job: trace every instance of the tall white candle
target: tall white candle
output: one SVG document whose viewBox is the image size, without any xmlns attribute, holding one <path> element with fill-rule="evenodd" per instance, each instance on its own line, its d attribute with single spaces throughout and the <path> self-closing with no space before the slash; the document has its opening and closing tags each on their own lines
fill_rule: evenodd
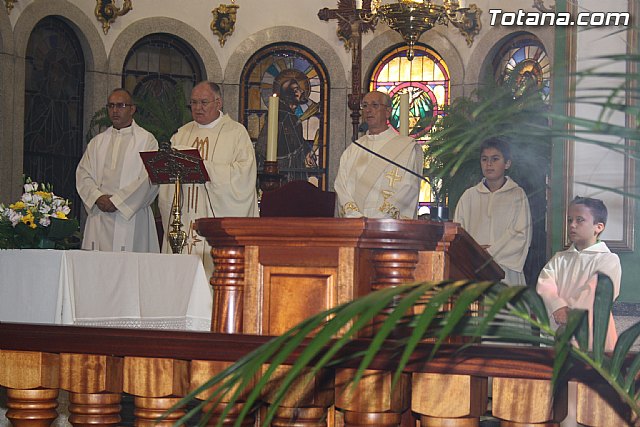
<svg viewBox="0 0 640 427">
<path fill-rule="evenodd" d="M 400 124 L 399 122 L 400 128 L 400 134 L 404 136 L 409 136 L 409 92 L 402 92 L 400 95 Z"/>
<path fill-rule="evenodd" d="M 357 10 L 362 10 L 363 6 L 363 0 L 355 0 L 355 6 Z"/>
<path fill-rule="evenodd" d="M 268 134 L 266 156 L 266 161 L 276 161 L 277 159 L 278 124 L 278 109 L 279 99 L 275 94 L 269 98 L 268 113 Z"/>
</svg>

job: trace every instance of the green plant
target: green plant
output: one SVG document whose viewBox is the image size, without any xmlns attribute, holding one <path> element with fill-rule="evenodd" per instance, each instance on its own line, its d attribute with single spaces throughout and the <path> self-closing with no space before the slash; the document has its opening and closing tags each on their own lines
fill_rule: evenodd
<svg viewBox="0 0 640 427">
<path fill-rule="evenodd" d="M 188 108 L 184 92 L 180 84 L 176 84 L 173 90 L 166 90 L 159 95 L 150 92 L 146 92 L 136 97 L 136 103 L 138 110 L 135 118 L 138 124 L 153 134 L 159 143 L 168 142 L 173 134 L 183 125 L 192 119 Z"/>
<path fill-rule="evenodd" d="M 431 140 L 425 149 L 426 165 L 425 173 L 437 186 L 441 201 L 447 194 L 450 206 L 455 206 L 464 190 L 476 184 L 482 177 L 479 162 L 479 148 L 482 141 L 491 137 L 500 137 L 510 142 L 513 158 L 513 165 L 508 174 L 529 193 L 544 190 L 544 185 L 539 185 L 549 173 L 551 139 L 548 133 L 548 107 L 537 92 L 527 92 L 518 97 L 514 97 L 512 90 L 508 87 L 489 85 L 478 90 L 470 97 L 457 98 L 445 109 L 446 115 L 434 125 L 431 135 Z"/>
</svg>

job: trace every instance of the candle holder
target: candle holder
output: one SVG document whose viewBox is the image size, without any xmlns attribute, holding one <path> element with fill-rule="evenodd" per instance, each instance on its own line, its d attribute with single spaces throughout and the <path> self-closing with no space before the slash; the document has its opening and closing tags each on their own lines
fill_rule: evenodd
<svg viewBox="0 0 640 427">
<path fill-rule="evenodd" d="M 284 175 L 280 174 L 278 168 L 278 161 L 264 161 L 263 172 L 258 174 L 260 190 L 265 191 L 269 191 L 277 189 L 281 187 L 282 182 Z"/>
</svg>

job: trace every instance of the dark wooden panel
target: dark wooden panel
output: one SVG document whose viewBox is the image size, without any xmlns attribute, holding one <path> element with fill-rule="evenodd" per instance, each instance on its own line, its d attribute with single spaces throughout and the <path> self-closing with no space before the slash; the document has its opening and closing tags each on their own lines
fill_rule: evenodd
<svg viewBox="0 0 640 427">
<path fill-rule="evenodd" d="M 260 264 L 266 266 L 299 266 L 310 267 L 314 266 L 319 267 L 338 267 L 338 247 L 273 247 L 260 251 L 259 260 Z"/>
</svg>

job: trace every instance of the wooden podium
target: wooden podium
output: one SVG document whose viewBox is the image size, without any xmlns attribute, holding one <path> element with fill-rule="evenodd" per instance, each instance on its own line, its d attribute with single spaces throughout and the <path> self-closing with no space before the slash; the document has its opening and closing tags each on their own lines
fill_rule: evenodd
<svg viewBox="0 0 640 427">
<path fill-rule="evenodd" d="M 266 218 L 204 218 L 196 221 L 196 229 L 210 244 L 215 269 L 210 281 L 214 291 L 211 331 L 216 332 L 267 335 L 279 335 L 310 316 L 378 289 L 420 280 L 437 280 L 450 278 L 499 279 L 505 274 L 490 257 L 458 224 L 415 220 L 270 217 Z M 428 408 L 417 407 L 412 410 L 425 416 L 423 426 L 431 426 L 433 420 L 446 422 L 455 427 L 469 426 L 468 421 L 477 421 L 486 408 L 487 379 L 460 375 L 403 374 L 400 383 L 395 390 L 391 389 L 391 372 L 367 370 L 364 378 L 353 393 L 342 393 L 340 384 L 347 384 L 355 371 L 351 369 L 337 369 L 329 383 L 335 382 L 335 388 L 326 389 L 326 372 L 319 373 L 317 379 L 282 403 L 277 412 L 278 425 L 285 425 L 291 418 L 313 420 L 309 425 L 346 426 L 416 426 L 410 409 L 409 386 L 413 381 L 420 386 L 418 397 L 438 395 L 444 385 L 455 391 L 450 397 L 461 405 L 455 415 L 461 419 L 451 419 Z M 221 367 L 213 366 L 206 372 L 210 375 L 220 372 Z"/>
<path fill-rule="evenodd" d="M 415 220 L 274 217 L 270 218 L 203 218 L 196 221 L 196 231 L 210 243 L 215 270 L 210 280 L 214 290 L 214 299 L 211 331 L 216 332 L 267 335 L 279 335 L 309 316 L 382 288 L 420 280 L 465 279 L 497 280 L 504 277 L 503 271 L 477 243 L 456 223 Z"/>
</svg>

